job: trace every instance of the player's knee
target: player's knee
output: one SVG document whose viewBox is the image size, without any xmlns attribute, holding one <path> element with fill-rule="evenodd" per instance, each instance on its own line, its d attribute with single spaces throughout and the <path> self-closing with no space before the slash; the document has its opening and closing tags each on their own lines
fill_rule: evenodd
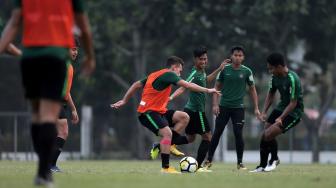
<svg viewBox="0 0 336 188">
<path fill-rule="evenodd" d="M 168 127 L 167 129 L 163 129 L 161 132 L 162 137 L 166 139 L 172 139 L 172 132 Z"/>
</svg>

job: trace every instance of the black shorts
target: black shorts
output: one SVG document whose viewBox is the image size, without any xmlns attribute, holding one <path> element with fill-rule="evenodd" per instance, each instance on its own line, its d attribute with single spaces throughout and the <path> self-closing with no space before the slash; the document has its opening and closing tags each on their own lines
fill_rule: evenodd
<svg viewBox="0 0 336 188">
<path fill-rule="evenodd" d="M 67 67 L 67 63 L 71 63 L 56 57 L 50 56 L 39 56 L 41 57 L 23 58 L 21 61 L 21 67 L 22 81 L 25 91 L 25 96 L 29 99 L 49 99 L 58 101 L 62 101 L 64 98 L 67 85 L 66 86 Z"/>
<path fill-rule="evenodd" d="M 296 118 L 290 115 L 287 115 L 282 122 L 282 126 L 279 127 L 281 128 L 283 133 L 287 132 L 287 131 L 295 126 L 301 121 L 301 117 L 298 117 Z M 271 124 L 274 124 L 276 119 L 280 116 L 283 112 L 279 110 L 273 110 L 269 117 L 268 116 L 267 122 Z"/>
<path fill-rule="evenodd" d="M 208 121 L 205 115 L 205 112 L 194 112 L 189 109 L 185 108 L 184 111 L 185 112 L 189 115 L 190 118 L 189 123 L 186 128 L 185 131 L 186 134 L 191 135 L 198 134 L 202 135 L 206 133 L 210 132 L 210 129 Z"/>
<path fill-rule="evenodd" d="M 142 125 L 148 129 L 155 134 L 158 135 L 159 131 L 159 129 L 161 129 L 167 126 L 172 127 L 174 126 L 172 118 L 173 118 L 173 114 L 176 112 L 173 110 L 168 110 L 165 114 L 161 114 L 157 112 L 151 111 L 140 114 L 138 118 Z"/>
<path fill-rule="evenodd" d="M 68 119 L 69 117 L 70 109 L 69 111 L 68 105 L 64 103 L 62 106 L 59 116 L 59 119 Z"/>
</svg>

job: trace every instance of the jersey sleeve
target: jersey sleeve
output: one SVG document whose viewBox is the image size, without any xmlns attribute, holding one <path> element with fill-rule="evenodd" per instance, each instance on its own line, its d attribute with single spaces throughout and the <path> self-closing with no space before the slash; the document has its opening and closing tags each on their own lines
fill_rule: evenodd
<svg viewBox="0 0 336 188">
<path fill-rule="evenodd" d="M 167 84 L 172 84 L 176 85 L 178 81 L 179 81 L 182 79 L 173 72 L 168 72 L 164 73 L 161 77 L 162 81 L 166 83 Z"/>
<path fill-rule="evenodd" d="M 250 86 L 255 85 L 255 83 L 252 71 L 251 71 L 249 68 L 247 72 L 246 83 Z"/>
<path fill-rule="evenodd" d="M 301 86 L 299 78 L 293 75 L 294 74 L 289 74 L 290 84 L 290 99 L 293 100 L 297 100 L 299 98 Z"/>
<path fill-rule="evenodd" d="M 146 77 L 140 80 L 140 81 L 144 86 L 146 84 L 147 80 L 148 77 Z"/>
</svg>

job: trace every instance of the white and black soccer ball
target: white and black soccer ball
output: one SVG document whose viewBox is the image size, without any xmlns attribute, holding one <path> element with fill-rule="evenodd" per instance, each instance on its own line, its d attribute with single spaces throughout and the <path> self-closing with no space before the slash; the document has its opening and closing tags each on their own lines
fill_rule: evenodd
<svg viewBox="0 0 336 188">
<path fill-rule="evenodd" d="M 192 173 L 196 172 L 198 168 L 198 164 L 196 160 L 192 157 L 187 156 L 187 157 L 182 158 L 179 163 L 180 164 L 180 168 L 181 172 L 186 173 Z"/>
</svg>

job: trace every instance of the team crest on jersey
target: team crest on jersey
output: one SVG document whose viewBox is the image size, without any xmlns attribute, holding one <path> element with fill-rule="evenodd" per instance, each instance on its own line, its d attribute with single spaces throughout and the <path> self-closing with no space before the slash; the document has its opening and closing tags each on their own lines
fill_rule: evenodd
<svg viewBox="0 0 336 188">
<path fill-rule="evenodd" d="M 243 74 L 240 74 L 239 77 L 242 78 L 243 78 Z"/>
</svg>

